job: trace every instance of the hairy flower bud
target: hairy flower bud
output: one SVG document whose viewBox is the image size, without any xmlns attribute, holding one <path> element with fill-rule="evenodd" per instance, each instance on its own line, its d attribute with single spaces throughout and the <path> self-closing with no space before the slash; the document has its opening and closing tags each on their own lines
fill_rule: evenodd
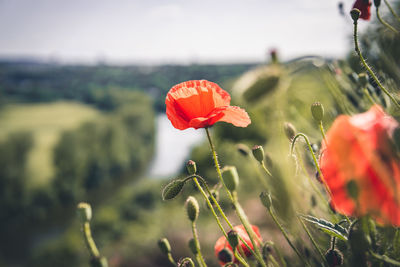
<svg viewBox="0 0 400 267">
<path fill-rule="evenodd" d="M 290 141 L 292 141 L 296 134 L 296 128 L 293 126 L 294 125 L 288 122 L 285 122 L 284 125 L 284 130 L 285 134 Z"/>
<path fill-rule="evenodd" d="M 172 181 L 164 187 L 162 194 L 163 201 L 164 200 L 169 200 L 175 198 L 181 191 L 184 185 L 185 182 L 186 181 L 177 179 Z"/>
<path fill-rule="evenodd" d="M 228 263 L 233 261 L 233 255 L 231 251 L 225 248 L 220 251 L 219 251 L 218 255 L 218 259 L 222 262 L 224 263 Z"/>
<path fill-rule="evenodd" d="M 92 210 L 90 204 L 83 202 L 82 202 L 78 204 L 77 209 L 78 216 L 82 224 L 83 223 L 88 222 L 91 220 L 92 216 Z"/>
<path fill-rule="evenodd" d="M 167 254 L 171 253 L 171 247 L 168 240 L 165 238 L 163 238 L 158 241 L 158 245 L 162 253 Z"/>
<path fill-rule="evenodd" d="M 323 106 L 320 102 L 316 102 L 311 105 L 311 112 L 314 119 L 319 122 L 322 121 L 324 114 L 324 110 Z"/>
<path fill-rule="evenodd" d="M 254 155 L 255 159 L 261 163 L 264 159 L 265 155 L 264 152 L 263 147 L 259 145 L 255 145 L 252 149 L 253 157 Z"/>
<path fill-rule="evenodd" d="M 197 201 L 193 196 L 189 196 L 186 201 L 186 210 L 189 220 L 193 222 L 198 218 L 199 212 L 199 205 Z"/>
<path fill-rule="evenodd" d="M 270 194 L 266 192 L 262 192 L 260 195 L 260 198 L 262 203 L 266 208 L 270 209 L 272 206 L 272 201 L 271 196 Z"/>
<path fill-rule="evenodd" d="M 232 192 L 236 190 L 239 184 L 239 178 L 236 167 L 232 166 L 227 166 L 223 168 L 222 171 L 223 180 L 228 190 Z"/>
<path fill-rule="evenodd" d="M 193 175 L 196 174 L 197 170 L 196 164 L 193 160 L 189 160 L 186 165 L 187 171 L 189 175 Z"/>
<path fill-rule="evenodd" d="M 377 7 L 379 7 L 381 3 L 381 0 L 374 0 L 374 5 Z"/>
<path fill-rule="evenodd" d="M 327 251 L 325 255 L 325 259 L 326 259 L 329 265 L 329 267 L 333 267 L 342 265 L 343 263 L 343 256 L 341 252 L 335 249 L 331 249 Z"/>
<path fill-rule="evenodd" d="M 355 8 L 353 8 L 350 12 L 351 17 L 355 23 L 356 22 L 357 22 L 360 16 L 361 12 L 359 9 Z"/>
<path fill-rule="evenodd" d="M 227 233 L 228 238 L 227 238 L 230 245 L 231 245 L 232 249 L 234 249 L 238 246 L 239 242 L 239 240 L 238 233 L 234 230 L 232 230 Z"/>
</svg>

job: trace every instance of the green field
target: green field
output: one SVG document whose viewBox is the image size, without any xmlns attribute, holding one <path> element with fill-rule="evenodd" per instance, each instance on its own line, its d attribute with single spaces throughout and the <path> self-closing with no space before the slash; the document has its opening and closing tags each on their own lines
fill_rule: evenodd
<svg viewBox="0 0 400 267">
<path fill-rule="evenodd" d="M 24 131 L 32 132 L 35 143 L 30 153 L 28 161 L 28 177 L 30 177 L 30 184 L 34 186 L 40 185 L 46 182 L 51 178 L 53 173 L 52 152 L 53 146 L 57 143 L 60 133 L 65 130 L 77 128 L 82 122 L 94 119 L 100 116 L 100 112 L 92 107 L 75 102 L 61 101 L 57 102 L 36 104 L 12 104 L 4 106 L 0 111 L 0 141 L 4 140 L 8 135 L 15 132 Z"/>
</svg>

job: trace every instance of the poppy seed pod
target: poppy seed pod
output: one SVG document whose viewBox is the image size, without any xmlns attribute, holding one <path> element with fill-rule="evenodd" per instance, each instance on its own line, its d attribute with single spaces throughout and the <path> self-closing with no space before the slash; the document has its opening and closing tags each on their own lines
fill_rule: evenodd
<svg viewBox="0 0 400 267">
<path fill-rule="evenodd" d="M 163 238 L 158 241 L 158 245 L 162 253 L 167 254 L 171 253 L 171 247 L 168 240 L 165 238 Z"/>
<path fill-rule="evenodd" d="M 285 134 L 290 141 L 292 141 L 296 134 L 296 128 L 293 126 L 294 125 L 288 122 L 285 122 L 284 125 L 284 130 Z"/>
<path fill-rule="evenodd" d="M 189 220 L 193 222 L 198 218 L 199 212 L 199 205 L 197 201 L 193 196 L 189 196 L 186 201 L 186 210 Z"/>
<path fill-rule="evenodd" d="M 186 181 L 177 179 L 172 181 L 164 187 L 162 194 L 163 201 L 164 200 L 169 200 L 175 198 L 181 191 Z"/>
<path fill-rule="evenodd" d="M 239 178 L 236 167 L 232 166 L 227 166 L 223 168 L 222 171 L 223 180 L 228 190 L 232 192 L 236 190 L 239 184 Z"/>
<path fill-rule="evenodd" d="M 381 3 L 381 0 L 374 0 L 374 5 L 377 7 L 379 7 Z"/>
<path fill-rule="evenodd" d="M 252 149 L 253 157 L 254 155 L 255 159 L 261 163 L 264 160 L 265 154 L 262 146 L 258 145 L 255 145 Z"/>
<path fill-rule="evenodd" d="M 353 8 L 350 12 L 351 17 L 355 23 L 356 22 L 357 22 L 360 16 L 361 12 L 359 9 L 355 8 Z"/>
<path fill-rule="evenodd" d="M 318 122 L 322 121 L 322 120 L 324 116 L 324 110 L 323 106 L 320 102 L 316 102 L 311 105 L 311 112 L 314 119 Z"/>
<path fill-rule="evenodd" d="M 351 12 L 352 20 L 357 21 L 359 17 L 360 18 L 364 20 L 369 20 L 371 16 L 371 6 L 372 4 L 370 0 L 356 0 L 353 6 L 353 10 Z M 357 15 L 357 12 L 352 13 L 354 9 L 360 10 L 359 11 Z M 354 18 L 353 16 L 354 14 Z"/>
<path fill-rule="evenodd" d="M 78 204 L 77 209 L 78 216 L 81 222 L 81 223 L 85 223 L 90 221 L 92 217 L 92 211 L 91 207 L 88 203 L 82 202 Z"/>
<path fill-rule="evenodd" d="M 189 175 L 193 175 L 196 174 L 197 170 L 196 164 L 193 160 L 189 160 L 186 165 L 187 171 Z"/>
</svg>

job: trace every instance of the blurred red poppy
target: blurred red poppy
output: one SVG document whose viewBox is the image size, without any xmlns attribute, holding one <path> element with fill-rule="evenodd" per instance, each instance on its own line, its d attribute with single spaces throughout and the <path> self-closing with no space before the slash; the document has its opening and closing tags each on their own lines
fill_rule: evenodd
<svg viewBox="0 0 400 267">
<path fill-rule="evenodd" d="M 357 1 L 353 4 L 353 8 L 359 9 L 361 11 L 360 18 L 365 20 L 369 20 L 371 16 L 371 5 L 372 5 L 371 1 L 367 0 L 355 0 Z"/>
<path fill-rule="evenodd" d="M 227 250 L 233 254 L 232 248 L 224 235 L 217 240 L 214 248 L 215 252 L 215 254 L 219 260 L 220 265 L 222 266 L 229 262 L 229 261 L 225 260 L 225 258 L 230 258 L 228 257 L 223 257 L 225 256 L 220 253 L 223 249 Z M 234 227 L 234 229 L 240 237 L 242 237 L 246 244 L 252 249 L 254 249 L 254 248 L 248 235 L 243 225 L 238 225 Z M 246 257 L 248 257 L 252 255 L 251 251 L 247 248 L 245 244 L 239 240 L 239 243 L 237 249 L 240 254 L 241 250 L 243 250 L 245 258 Z M 252 226 L 252 228 L 256 235 L 259 241 L 255 241 L 259 246 L 262 241 L 261 234 L 260 236 L 259 228 L 256 226 Z M 235 263 L 239 263 L 237 259 L 233 258 Z"/>
<path fill-rule="evenodd" d="M 325 182 L 331 194 L 331 202 L 333 209 L 340 213 L 352 216 L 362 216 L 368 214 L 378 222 L 382 224 L 391 224 L 400 227 L 400 160 L 392 139 L 394 131 L 399 125 L 395 119 L 385 113 L 380 106 L 375 105 L 369 111 L 351 117 L 342 115 L 337 118 L 326 135 L 326 142 L 323 146 L 320 163 Z"/>
<path fill-rule="evenodd" d="M 189 128 L 203 128 L 211 126 L 219 121 L 227 122 L 239 127 L 246 127 L 252 122 L 245 110 L 235 106 L 230 106 L 230 95 L 216 84 L 205 80 L 193 80 L 178 84 L 171 88 L 166 97 L 166 113 L 173 126 L 179 130 L 183 130 Z"/>
</svg>

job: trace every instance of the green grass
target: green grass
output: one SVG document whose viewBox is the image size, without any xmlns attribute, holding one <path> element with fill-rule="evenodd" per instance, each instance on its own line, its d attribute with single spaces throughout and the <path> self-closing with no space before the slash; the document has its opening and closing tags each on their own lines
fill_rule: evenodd
<svg viewBox="0 0 400 267">
<path fill-rule="evenodd" d="M 34 186 L 41 185 L 49 181 L 54 172 L 53 163 L 53 147 L 57 142 L 62 131 L 77 128 L 82 122 L 94 119 L 100 116 L 100 112 L 89 106 L 74 102 L 61 101 L 57 102 L 36 104 L 12 104 L 4 106 L 0 111 L 0 141 L 4 140 L 11 133 L 21 131 L 28 131 L 32 132 L 34 140 L 34 145 L 29 156 L 27 169 L 30 184 Z"/>
</svg>

